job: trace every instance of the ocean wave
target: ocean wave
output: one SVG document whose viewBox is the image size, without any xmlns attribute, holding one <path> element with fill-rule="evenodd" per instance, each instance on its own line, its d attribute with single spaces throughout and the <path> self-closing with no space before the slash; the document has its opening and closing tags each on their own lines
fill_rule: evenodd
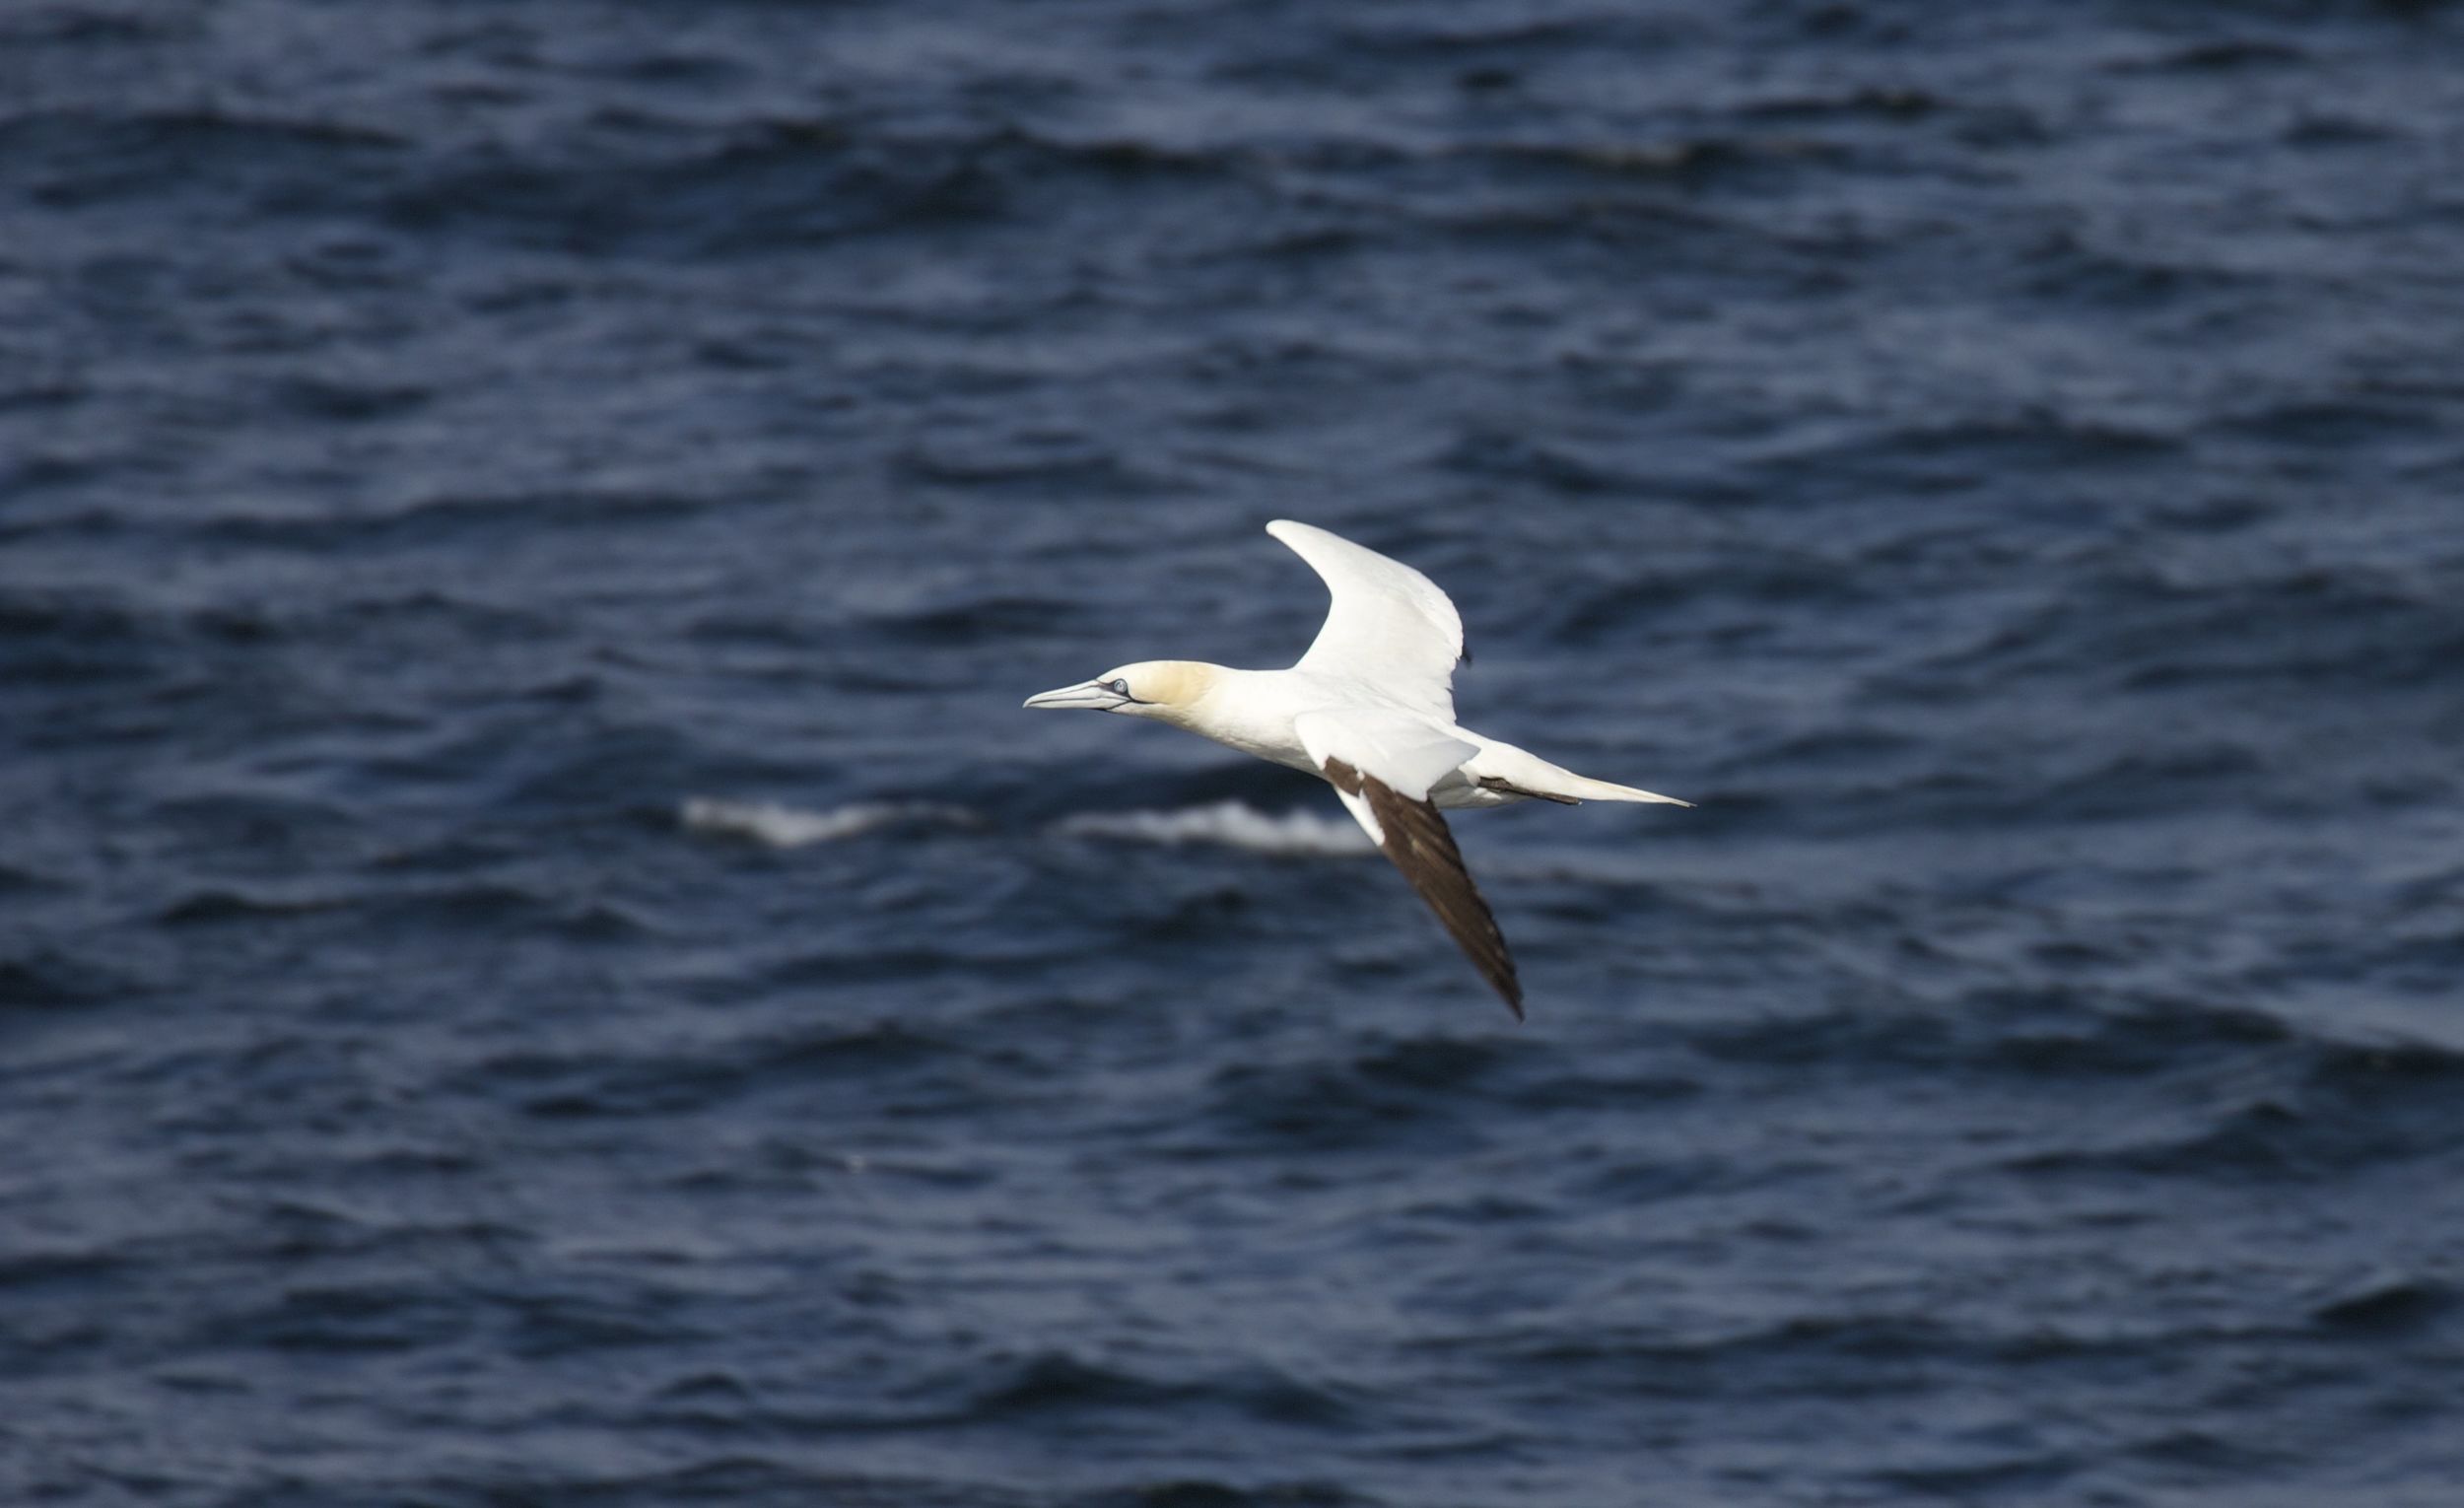
<svg viewBox="0 0 2464 1508">
<path fill-rule="evenodd" d="M 1299 810 L 1270 814 L 1234 799 L 1185 808 L 1079 813 L 1061 818 L 1047 830 L 1054 835 L 1168 846 L 1210 844 L 1267 854 L 1348 856 L 1375 852 L 1364 833 L 1345 817 Z M 988 825 L 983 813 L 962 805 L 925 802 L 872 801 L 815 810 L 770 801 L 746 801 L 693 795 L 681 803 L 678 820 L 690 832 L 746 839 L 774 848 L 795 848 L 846 840 L 891 827 L 912 826 L 980 829 Z"/>
<path fill-rule="evenodd" d="M 897 802 L 865 802 L 816 811 L 766 801 L 744 802 L 698 796 L 686 799 L 680 809 L 681 824 L 689 831 L 749 839 L 771 847 L 789 848 L 839 841 L 893 825 L 981 827 L 982 817 L 968 808 L 940 803 Z"/>
<path fill-rule="evenodd" d="M 1356 855 L 1374 852 L 1366 834 L 1346 817 L 1297 810 L 1280 813 L 1265 813 L 1239 801 L 1223 801 L 1194 808 L 1080 814 L 1061 819 L 1052 830 L 1064 837 L 1089 837 L 1176 846 L 1197 843 L 1215 844 L 1263 853 L 1296 855 Z"/>
<path fill-rule="evenodd" d="M 976 1419 L 1098 1409 L 1126 1405 L 1151 1406 L 1157 1401 L 1223 1404 L 1253 1418 L 1288 1425 L 1333 1425 L 1344 1422 L 1352 1411 L 1339 1394 L 1268 1365 L 1251 1363 L 1200 1376 L 1169 1376 L 1131 1370 L 1063 1351 L 1048 1349 L 996 1358 L 993 1380 L 969 1400 L 966 1416 Z"/>
</svg>

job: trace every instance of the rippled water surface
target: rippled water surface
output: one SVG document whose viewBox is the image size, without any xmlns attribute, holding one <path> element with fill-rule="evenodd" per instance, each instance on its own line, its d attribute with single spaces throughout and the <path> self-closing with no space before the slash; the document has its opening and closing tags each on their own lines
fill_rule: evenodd
<svg viewBox="0 0 2464 1508">
<path fill-rule="evenodd" d="M 2441 4 L 1170 4 L 19 2 L 0 11 L 0 1499 L 89 1505 L 2451 1505 L 2464 1478 L 2464 811 L 2463 21 Z M 1521 957 L 1532 1020 L 1518 1029 L 1319 785 L 1158 727 L 1018 711 L 1022 696 L 1150 655 L 1282 664 L 1315 631 L 1321 588 L 1259 525 L 1302 516 L 1412 561 L 1453 590 L 1471 630 L 1463 719 L 1583 771 L 1701 804 L 1461 813 L 1456 828 Z"/>
</svg>

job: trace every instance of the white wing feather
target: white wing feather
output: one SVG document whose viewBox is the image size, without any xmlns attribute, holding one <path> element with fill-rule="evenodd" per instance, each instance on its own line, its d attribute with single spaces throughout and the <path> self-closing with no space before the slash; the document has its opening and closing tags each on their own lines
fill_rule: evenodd
<svg viewBox="0 0 2464 1508">
<path fill-rule="evenodd" d="M 1410 800 L 1425 799 L 1433 786 L 1479 752 L 1478 746 L 1436 729 L 1414 715 L 1374 709 L 1345 709 L 1302 714 L 1294 720 L 1293 728 L 1311 758 L 1323 768 L 1330 759 L 1339 760 Z M 1337 788 L 1336 792 L 1373 841 L 1383 845 L 1386 837 L 1365 799 Z"/>
<path fill-rule="evenodd" d="M 1396 703 L 1452 722 L 1452 673 L 1462 656 L 1464 640 L 1460 616 L 1447 594 L 1420 572 L 1316 526 L 1287 519 L 1266 524 L 1267 531 L 1294 551 L 1324 580 L 1332 596 L 1331 608 L 1321 631 L 1294 668 L 1364 682 Z"/>
</svg>

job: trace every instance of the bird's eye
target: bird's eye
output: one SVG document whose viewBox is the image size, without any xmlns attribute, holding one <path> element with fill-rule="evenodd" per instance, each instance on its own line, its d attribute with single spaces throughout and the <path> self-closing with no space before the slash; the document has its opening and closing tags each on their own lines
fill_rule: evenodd
<svg viewBox="0 0 2464 1508">
<path fill-rule="evenodd" d="M 1117 678 L 1103 684 L 1105 689 L 1126 699 L 1130 699 L 1130 694 L 1125 678 Z"/>
</svg>

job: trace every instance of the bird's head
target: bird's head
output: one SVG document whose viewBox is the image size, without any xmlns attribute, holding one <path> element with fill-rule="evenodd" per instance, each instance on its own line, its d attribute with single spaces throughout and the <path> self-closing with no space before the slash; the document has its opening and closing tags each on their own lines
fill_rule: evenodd
<svg viewBox="0 0 2464 1508">
<path fill-rule="evenodd" d="M 1214 680 L 1213 667 L 1198 662 L 1169 660 L 1138 662 L 1118 667 L 1090 680 L 1029 697 L 1022 706 L 1031 709 L 1072 709 L 1102 711 L 1178 722 L 1206 693 Z"/>
</svg>

